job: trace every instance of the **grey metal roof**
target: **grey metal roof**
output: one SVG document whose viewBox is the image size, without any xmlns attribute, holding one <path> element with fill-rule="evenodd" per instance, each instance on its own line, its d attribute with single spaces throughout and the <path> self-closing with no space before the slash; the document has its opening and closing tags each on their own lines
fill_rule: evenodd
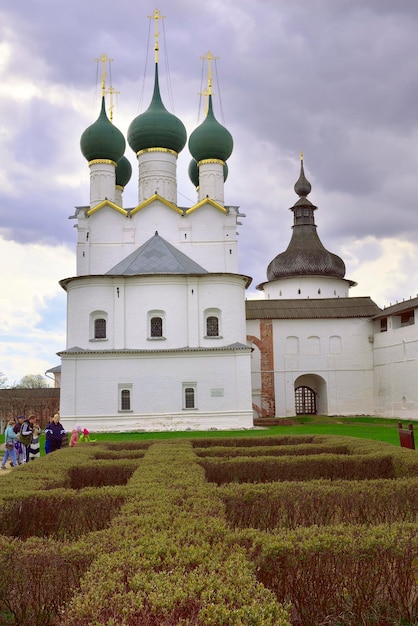
<svg viewBox="0 0 418 626">
<path fill-rule="evenodd" d="M 139 356 L 142 354 L 160 354 L 167 353 L 190 352 L 218 352 L 236 350 L 245 350 L 252 349 L 247 345 L 238 342 L 224 346 L 192 347 L 185 346 L 176 348 L 158 349 L 159 350 L 147 349 L 126 349 L 104 350 L 93 350 L 76 347 L 61 351 L 57 353 L 60 356 L 70 354 L 84 354 L 89 355 L 116 354 L 121 355 L 126 354 L 136 354 Z"/>
<path fill-rule="evenodd" d="M 207 274 L 208 271 L 161 237 L 160 237 L 156 231 L 155 235 L 124 259 L 108 271 L 106 275 L 128 275 L 151 274 Z"/>
<path fill-rule="evenodd" d="M 375 319 L 380 319 L 392 315 L 401 313 L 418 308 L 418 296 L 405 301 L 386 307 L 382 310 L 375 316 Z"/>
<path fill-rule="evenodd" d="M 292 208 L 294 215 L 294 222 L 292 236 L 287 249 L 275 257 L 267 267 L 267 277 L 268 281 L 298 276 L 310 276 L 315 275 L 344 278 L 345 274 L 345 264 L 339 256 L 328 251 L 323 245 L 318 235 L 313 213 L 317 208 L 306 196 L 311 192 L 311 183 L 305 178 L 303 160 L 302 158 L 300 176 L 294 187 L 295 191 L 300 197 Z"/>
<path fill-rule="evenodd" d="M 349 298 L 300 299 L 250 300 L 246 301 L 246 320 L 263 319 L 317 319 L 360 318 L 364 317 L 369 318 L 379 314 L 381 310 L 369 297 L 354 297 Z"/>
</svg>

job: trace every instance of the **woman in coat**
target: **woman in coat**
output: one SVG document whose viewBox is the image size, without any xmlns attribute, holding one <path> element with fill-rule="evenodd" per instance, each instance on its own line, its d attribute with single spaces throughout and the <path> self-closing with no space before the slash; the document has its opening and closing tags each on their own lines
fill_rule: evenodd
<svg viewBox="0 0 418 626">
<path fill-rule="evenodd" d="M 16 452 L 14 444 L 17 438 L 17 435 L 14 431 L 15 420 L 10 419 L 7 427 L 5 431 L 5 453 L 1 463 L 1 469 L 5 470 L 6 468 L 5 464 L 10 456 L 13 468 L 17 466 L 16 457 Z"/>
<path fill-rule="evenodd" d="M 66 432 L 59 420 L 61 419 L 58 412 L 53 417 L 50 423 L 46 426 L 45 431 L 46 439 L 45 452 L 48 453 L 52 452 L 61 448 L 62 444 L 63 437 Z"/>
</svg>

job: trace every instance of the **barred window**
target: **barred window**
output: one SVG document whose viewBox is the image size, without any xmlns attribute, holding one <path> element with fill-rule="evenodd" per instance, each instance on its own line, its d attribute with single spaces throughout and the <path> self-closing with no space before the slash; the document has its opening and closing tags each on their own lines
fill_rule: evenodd
<svg viewBox="0 0 418 626">
<path fill-rule="evenodd" d="M 97 339 L 105 339 L 106 337 L 106 319 L 100 318 L 99 318 L 94 321 L 94 338 Z"/>
<path fill-rule="evenodd" d="M 121 392 L 121 410 L 130 410 L 131 408 L 131 394 L 129 389 L 123 389 Z"/>
<path fill-rule="evenodd" d="M 219 334 L 219 322 L 218 317 L 214 316 L 209 316 L 206 321 L 206 335 L 211 337 L 220 335 Z"/>
<path fill-rule="evenodd" d="M 195 392 L 194 388 L 190 387 L 186 387 L 185 390 L 185 408 L 195 408 Z"/>
<path fill-rule="evenodd" d="M 163 321 L 161 317 L 152 317 L 150 321 L 150 336 L 153 337 L 162 337 L 163 335 Z"/>
</svg>

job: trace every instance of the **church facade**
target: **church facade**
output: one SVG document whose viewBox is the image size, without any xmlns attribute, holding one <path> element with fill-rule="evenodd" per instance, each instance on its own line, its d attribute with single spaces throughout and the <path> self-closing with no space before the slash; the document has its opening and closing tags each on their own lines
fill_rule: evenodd
<svg viewBox="0 0 418 626">
<path fill-rule="evenodd" d="M 133 174 L 125 153 L 126 139 L 107 117 L 104 92 L 99 117 L 82 135 L 80 145 L 90 171 L 90 202 L 77 208 L 73 217 L 77 233 L 77 274 L 59 282 L 67 294 L 67 346 L 60 354 L 60 410 L 62 423 L 70 430 L 80 423 L 92 431 L 132 431 L 233 429 L 252 428 L 254 417 L 277 417 L 314 413 L 334 415 L 372 415 L 418 419 L 417 361 L 418 355 L 418 298 L 382 310 L 369 298 L 348 296 L 354 282 L 345 278 L 345 262 L 322 246 L 314 219 L 316 208 L 308 198 L 312 188 L 305 175 L 303 160 L 295 190 L 298 199 L 293 207 L 294 221 L 289 247 L 268 264 L 267 281 L 258 285 L 264 299 L 247 301 L 245 294 L 252 278 L 239 273 L 237 231 L 240 215 L 238 207 L 224 203 L 224 184 L 228 173 L 227 162 L 234 145 L 229 131 L 216 120 L 210 92 L 206 119 L 190 135 L 188 145 L 192 158 L 188 171 L 198 193 L 195 205 L 181 208 L 177 202 L 177 156 L 188 140 L 181 120 L 167 111 L 160 95 L 157 56 L 155 66 L 154 93 L 148 109 L 131 122 L 126 140 L 138 159 L 138 204 L 130 209 L 123 206 L 123 190 Z"/>
</svg>

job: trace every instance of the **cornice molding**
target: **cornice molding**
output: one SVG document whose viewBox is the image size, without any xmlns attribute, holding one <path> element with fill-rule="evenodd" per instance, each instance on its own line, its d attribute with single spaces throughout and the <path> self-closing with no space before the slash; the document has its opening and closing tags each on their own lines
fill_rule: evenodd
<svg viewBox="0 0 418 626">
<path fill-rule="evenodd" d="M 178 153 L 173 150 L 161 147 L 156 147 L 152 148 L 149 148 L 141 150 L 137 152 L 137 157 L 147 153 L 158 152 L 171 154 L 177 157 Z"/>
<path fill-rule="evenodd" d="M 146 200 L 131 210 L 130 213 L 131 216 L 137 213 L 154 202 L 159 201 L 170 209 L 174 211 L 179 214 L 183 214 L 183 210 L 176 205 L 169 201 L 164 198 L 157 193 L 155 193 Z"/>
<path fill-rule="evenodd" d="M 185 214 L 188 215 L 201 208 L 202 206 L 209 205 L 220 211 L 225 214 L 227 213 L 227 209 L 223 206 L 210 198 L 204 198 L 204 199 L 200 201 L 196 204 L 186 210 Z"/>
<path fill-rule="evenodd" d="M 105 164 L 117 166 L 117 164 L 115 161 L 108 159 L 95 159 L 90 161 L 89 162 L 89 167 L 96 164 Z"/>
<path fill-rule="evenodd" d="M 128 216 L 128 211 L 124 209 L 115 203 L 107 199 L 92 207 L 86 211 L 86 216 L 89 217 L 103 208 L 107 206 L 120 213 L 126 217 Z"/>
<path fill-rule="evenodd" d="M 225 164 L 226 163 L 222 160 L 218 159 L 213 158 L 215 159 L 204 159 L 198 162 L 198 166 L 200 166 L 206 164 L 218 164 L 222 166 L 222 168 Z"/>
</svg>

